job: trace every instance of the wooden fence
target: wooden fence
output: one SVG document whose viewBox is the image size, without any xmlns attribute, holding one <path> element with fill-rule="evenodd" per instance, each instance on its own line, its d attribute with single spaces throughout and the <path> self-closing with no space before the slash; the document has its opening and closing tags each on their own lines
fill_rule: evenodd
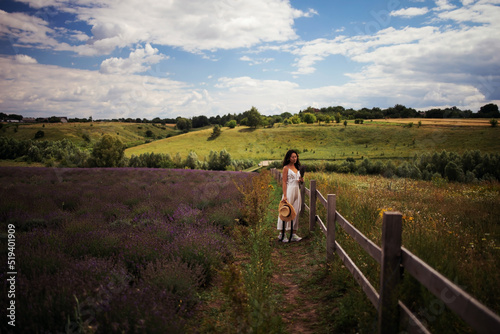
<svg viewBox="0 0 500 334">
<path fill-rule="evenodd" d="M 316 180 L 310 180 L 310 189 L 301 186 L 302 202 L 301 212 L 306 208 L 309 212 L 309 227 L 311 231 L 315 229 L 316 222 L 326 236 L 326 256 L 330 261 L 337 254 L 362 288 L 368 298 L 378 311 L 378 333 L 398 333 L 400 328 L 409 333 L 430 333 L 421 321 L 398 298 L 398 285 L 400 281 L 402 270 L 411 275 L 437 297 L 440 302 L 462 318 L 472 328 L 479 333 L 500 333 L 500 317 L 452 282 L 424 262 L 401 245 L 402 235 L 402 214 L 398 212 L 384 212 L 383 219 L 381 248 L 375 244 L 352 225 L 336 209 L 336 195 L 328 194 L 326 199 L 316 188 Z M 336 223 L 346 231 L 366 252 L 380 264 L 380 290 L 377 292 L 346 252 L 335 239 L 335 233 Z M 326 225 L 316 213 L 316 204 L 317 200 L 327 209 Z M 273 168 L 271 173 L 281 185 L 281 172 Z M 309 205 L 305 204 L 305 195 L 309 196 Z"/>
</svg>

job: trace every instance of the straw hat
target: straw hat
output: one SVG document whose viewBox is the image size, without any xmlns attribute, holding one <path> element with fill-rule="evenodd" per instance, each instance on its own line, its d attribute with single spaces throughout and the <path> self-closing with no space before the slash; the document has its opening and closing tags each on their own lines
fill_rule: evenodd
<svg viewBox="0 0 500 334">
<path fill-rule="evenodd" d="M 287 201 L 281 201 L 279 205 L 279 218 L 283 221 L 291 221 L 296 218 L 296 213 L 294 207 Z"/>
</svg>

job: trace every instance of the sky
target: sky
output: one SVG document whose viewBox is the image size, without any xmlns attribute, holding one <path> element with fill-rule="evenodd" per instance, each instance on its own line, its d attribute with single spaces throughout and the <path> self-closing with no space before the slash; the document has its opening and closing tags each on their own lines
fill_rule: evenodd
<svg viewBox="0 0 500 334">
<path fill-rule="evenodd" d="M 453 107 L 476 112 L 481 106 L 491 103 L 500 104 L 500 0 L 383 0 L 62 0 L 0 0 L 0 112 L 31 117 L 59 116 L 100 119 L 211 116 L 241 113 L 255 106 L 263 116 L 289 112 L 294 114 L 309 107 L 341 106 L 355 109 L 379 107 L 383 109 L 399 104 L 419 110 Z"/>
</svg>

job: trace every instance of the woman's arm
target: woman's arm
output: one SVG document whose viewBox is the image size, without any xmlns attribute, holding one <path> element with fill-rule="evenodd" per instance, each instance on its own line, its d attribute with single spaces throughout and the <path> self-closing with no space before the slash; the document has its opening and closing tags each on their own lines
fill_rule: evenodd
<svg viewBox="0 0 500 334">
<path fill-rule="evenodd" d="M 283 200 L 287 200 L 287 183 L 288 173 L 288 169 L 286 166 L 283 168 L 282 177 L 282 185 L 283 193 L 284 195 Z"/>
</svg>

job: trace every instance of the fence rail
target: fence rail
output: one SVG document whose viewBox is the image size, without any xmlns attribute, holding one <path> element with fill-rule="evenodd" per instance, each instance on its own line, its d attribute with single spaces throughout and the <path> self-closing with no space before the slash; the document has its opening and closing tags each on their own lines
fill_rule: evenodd
<svg viewBox="0 0 500 334">
<path fill-rule="evenodd" d="M 462 319 L 478 333 L 500 333 L 500 317 L 401 245 L 402 228 L 402 214 L 398 212 L 385 212 L 383 216 L 382 235 L 382 245 L 379 247 L 347 221 L 336 209 L 336 195 L 328 194 L 326 199 L 316 188 L 316 180 L 310 180 L 310 189 L 301 186 L 302 202 L 301 212 L 305 209 L 309 212 L 309 229 L 314 231 L 316 223 L 326 236 L 326 259 L 331 260 L 337 254 L 354 277 L 378 312 L 378 333 L 398 333 L 401 327 L 409 333 L 430 333 L 423 323 L 398 298 L 397 291 L 402 269 L 412 276 Z M 335 229 L 336 223 L 346 231 L 366 252 L 380 264 L 380 291 L 376 290 L 335 238 Z M 316 203 L 318 199 L 327 211 L 326 225 L 316 213 Z M 274 168 L 270 171 L 280 185 L 281 183 L 281 172 Z M 305 203 L 305 195 L 309 196 L 309 207 Z"/>
</svg>

